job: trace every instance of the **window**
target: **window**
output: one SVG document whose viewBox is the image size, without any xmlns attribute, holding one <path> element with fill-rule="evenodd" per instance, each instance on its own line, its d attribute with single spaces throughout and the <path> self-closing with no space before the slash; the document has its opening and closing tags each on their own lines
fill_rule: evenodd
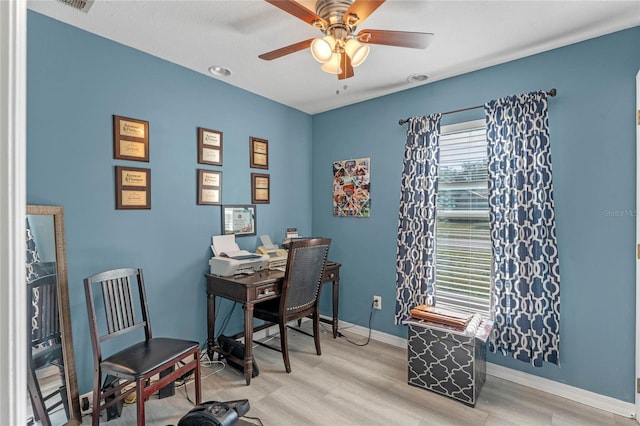
<svg viewBox="0 0 640 426">
<path fill-rule="evenodd" d="M 492 318 L 492 298 L 491 249 L 489 219 L 487 157 L 487 145 L 484 119 L 450 126 L 443 126 L 439 142 L 440 146 L 440 157 L 437 202 L 436 237 L 436 280 L 435 293 L 438 306 L 481 314 L 486 318 Z"/>
</svg>

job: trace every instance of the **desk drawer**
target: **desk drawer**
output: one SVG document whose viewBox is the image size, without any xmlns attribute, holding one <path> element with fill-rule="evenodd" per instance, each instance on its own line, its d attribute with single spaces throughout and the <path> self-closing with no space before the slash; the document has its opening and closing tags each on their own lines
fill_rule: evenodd
<svg viewBox="0 0 640 426">
<path fill-rule="evenodd" d="M 256 287 L 255 292 L 256 290 L 256 301 L 261 299 L 275 296 L 280 294 L 280 286 L 275 283 L 270 283 L 260 286 Z"/>
<path fill-rule="evenodd" d="M 326 282 L 339 280 L 339 272 L 340 270 L 339 265 L 335 264 L 331 265 L 327 265 L 325 268 L 322 279 L 322 282 Z"/>
</svg>

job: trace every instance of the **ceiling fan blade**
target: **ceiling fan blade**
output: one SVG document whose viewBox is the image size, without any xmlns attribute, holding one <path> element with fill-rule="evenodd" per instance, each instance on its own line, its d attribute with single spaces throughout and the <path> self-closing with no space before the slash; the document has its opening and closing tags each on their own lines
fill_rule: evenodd
<svg viewBox="0 0 640 426">
<path fill-rule="evenodd" d="M 350 57 L 345 53 L 343 52 L 341 56 L 341 62 L 340 66 L 342 71 L 338 76 L 338 80 L 343 80 L 354 76 L 354 71 L 352 66 Z"/>
<path fill-rule="evenodd" d="M 357 37 L 359 41 L 364 43 L 384 45 L 423 49 L 427 48 L 431 43 L 434 37 L 433 33 L 408 32 L 402 31 L 376 30 L 366 29 L 359 32 Z"/>
<path fill-rule="evenodd" d="M 359 25 L 366 19 L 381 5 L 386 1 L 384 0 L 355 0 L 351 5 L 344 15 L 343 21 L 348 23 L 348 18 L 350 14 L 355 14 L 358 18 L 356 25 Z"/>
<path fill-rule="evenodd" d="M 276 50 L 259 55 L 259 58 L 265 60 L 271 60 L 276 59 L 281 57 L 310 47 L 311 43 L 314 39 L 312 38 L 289 45 Z"/>
<path fill-rule="evenodd" d="M 316 14 L 296 1 L 290 0 L 264 0 L 269 3 L 294 16 L 302 20 L 310 25 L 313 25 L 317 22 L 322 23 L 323 27 L 326 28 L 328 24 L 325 20 Z"/>
</svg>

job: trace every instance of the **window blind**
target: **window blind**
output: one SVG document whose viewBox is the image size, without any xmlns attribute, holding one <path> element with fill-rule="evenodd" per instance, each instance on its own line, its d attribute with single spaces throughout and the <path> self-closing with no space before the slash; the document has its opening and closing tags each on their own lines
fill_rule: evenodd
<svg viewBox="0 0 640 426">
<path fill-rule="evenodd" d="M 488 195 L 487 145 L 484 126 L 475 124 L 473 128 L 448 132 L 444 131 L 440 138 L 440 157 L 437 203 L 436 240 L 436 304 L 440 306 L 480 314 L 487 318 L 491 318 L 491 255 Z"/>
</svg>

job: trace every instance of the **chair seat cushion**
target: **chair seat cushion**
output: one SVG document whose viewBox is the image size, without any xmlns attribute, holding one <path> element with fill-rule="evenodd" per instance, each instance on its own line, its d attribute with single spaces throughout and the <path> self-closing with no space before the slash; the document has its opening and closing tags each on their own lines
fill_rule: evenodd
<svg viewBox="0 0 640 426">
<path fill-rule="evenodd" d="M 152 338 L 152 339 L 135 344 L 104 359 L 101 364 L 104 373 L 108 373 L 120 378 L 135 379 L 143 376 L 166 363 L 169 360 L 183 356 L 192 349 L 199 346 L 198 342 L 179 339 L 167 338 Z"/>
</svg>

